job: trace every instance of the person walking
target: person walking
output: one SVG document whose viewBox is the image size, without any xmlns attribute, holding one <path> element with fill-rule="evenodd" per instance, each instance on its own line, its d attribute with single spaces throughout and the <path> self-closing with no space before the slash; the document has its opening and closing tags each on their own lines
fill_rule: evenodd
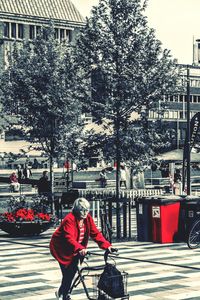
<svg viewBox="0 0 200 300">
<path fill-rule="evenodd" d="M 53 234 L 51 238 L 50 245 L 50 251 L 53 257 L 58 261 L 62 274 L 62 279 L 61 284 L 56 294 L 57 299 L 67 300 L 71 299 L 69 293 L 70 288 L 74 277 L 77 271 L 78 262 L 80 257 L 83 259 L 87 252 L 87 247 L 89 238 L 92 238 L 98 245 L 102 249 L 107 249 L 112 253 L 112 246 L 109 241 L 104 238 L 102 234 L 97 228 L 92 217 L 89 213 L 90 205 L 88 201 L 84 198 L 77 198 L 73 205 L 72 212 L 66 215 L 61 224 Z"/>
<path fill-rule="evenodd" d="M 32 175 L 31 169 L 29 165 L 27 164 L 25 164 L 25 166 L 23 170 L 23 175 L 24 179 L 29 179 Z"/>
<path fill-rule="evenodd" d="M 99 175 L 100 179 L 99 177 L 101 187 L 104 188 L 106 187 L 107 183 L 107 178 L 108 180 L 105 169 L 101 169 L 103 170 L 99 173 Z"/>
<path fill-rule="evenodd" d="M 37 187 L 38 185 L 38 193 L 39 195 L 43 195 L 48 197 L 50 193 L 50 184 L 48 180 L 48 171 L 44 170 L 46 171 L 43 171 L 42 177 L 39 179 L 38 183 Z"/>
<path fill-rule="evenodd" d="M 121 188 L 123 183 L 124 185 L 124 187 L 127 188 L 127 183 L 126 182 L 127 178 L 125 166 L 123 165 L 121 165 L 120 170 L 120 186 Z"/>
<path fill-rule="evenodd" d="M 21 165 L 17 165 L 17 174 L 18 182 L 20 183 L 23 176 L 23 174 L 22 170 Z"/>
</svg>

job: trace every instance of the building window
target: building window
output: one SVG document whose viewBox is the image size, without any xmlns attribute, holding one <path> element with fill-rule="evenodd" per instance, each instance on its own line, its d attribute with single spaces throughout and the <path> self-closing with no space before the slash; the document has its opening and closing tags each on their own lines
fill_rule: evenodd
<svg viewBox="0 0 200 300">
<path fill-rule="evenodd" d="M 183 119 L 183 111 L 180 111 L 180 117 L 179 115 L 180 119 Z"/>
<path fill-rule="evenodd" d="M 72 30 L 67 30 L 68 41 L 71 42 L 72 40 Z"/>
<path fill-rule="evenodd" d="M 183 102 L 184 98 L 184 96 L 182 95 L 180 95 L 180 102 Z"/>
<path fill-rule="evenodd" d="M 154 118 L 154 112 L 150 110 L 149 113 L 149 118 Z"/>
<path fill-rule="evenodd" d="M 154 117 L 155 119 L 159 118 L 159 114 L 156 112 L 154 112 Z"/>
<path fill-rule="evenodd" d="M 194 95 L 193 98 L 193 102 L 196 103 L 197 101 L 197 96 Z"/>
<path fill-rule="evenodd" d="M 35 37 L 35 27 L 34 29 L 35 26 L 34 25 L 30 25 L 29 28 L 29 37 L 30 39 L 34 39 Z"/>
<path fill-rule="evenodd" d="M 41 26 L 36 26 L 36 35 L 40 35 L 41 31 Z"/>
<path fill-rule="evenodd" d="M 5 37 L 9 38 L 10 34 L 9 33 L 9 24 L 10 23 L 6 22 L 4 24 L 4 37 Z"/>
<path fill-rule="evenodd" d="M 23 24 L 18 24 L 18 37 L 19 39 L 23 39 L 24 37 L 24 28 Z"/>
<path fill-rule="evenodd" d="M 41 26 L 30 25 L 29 28 L 29 39 L 33 40 L 34 38 L 35 40 L 37 34 L 38 36 L 41 32 Z"/>
<path fill-rule="evenodd" d="M 58 30 L 59 32 L 58 28 L 55 28 L 55 32 L 54 35 L 55 39 L 58 39 L 59 37 Z"/>
<path fill-rule="evenodd" d="M 45 30 L 43 30 L 43 36 L 44 40 L 47 40 L 48 38 L 48 32 Z"/>
<path fill-rule="evenodd" d="M 62 42 L 65 38 L 65 30 L 64 29 L 60 29 L 60 39 Z"/>
<path fill-rule="evenodd" d="M 183 140 L 185 140 L 186 136 L 186 129 L 180 129 L 180 138 Z"/>
<path fill-rule="evenodd" d="M 169 112 L 167 111 L 165 112 L 164 113 L 164 118 L 167 119 L 169 118 Z"/>
<path fill-rule="evenodd" d="M 174 111 L 174 118 L 177 119 L 178 119 L 178 111 Z"/>
<path fill-rule="evenodd" d="M 16 38 L 16 23 L 11 23 L 11 38 Z"/>
</svg>

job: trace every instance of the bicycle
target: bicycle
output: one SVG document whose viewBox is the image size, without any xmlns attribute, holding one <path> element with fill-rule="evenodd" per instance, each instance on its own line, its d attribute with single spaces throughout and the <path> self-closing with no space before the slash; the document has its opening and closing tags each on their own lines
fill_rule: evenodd
<svg viewBox="0 0 200 300">
<path fill-rule="evenodd" d="M 111 297 L 102 290 L 101 291 L 98 287 L 99 280 L 102 273 L 99 273 L 104 270 L 105 266 L 106 266 L 108 257 L 114 260 L 113 258 L 117 256 L 116 252 L 117 254 L 118 249 L 112 248 L 112 256 L 107 249 L 104 254 L 104 256 L 105 264 L 99 266 L 95 266 L 91 267 L 87 265 L 86 267 L 78 267 L 77 275 L 76 276 L 70 289 L 69 294 L 72 294 L 72 292 L 81 282 L 86 295 L 87 299 L 92 300 L 104 300 L 121 299 L 125 300 L 129 299 L 129 295 L 127 293 L 127 281 L 128 273 L 122 271 L 121 274 L 123 280 L 124 294 L 122 297 L 115 298 Z M 92 255 L 100 255 L 92 252 L 88 252 L 87 254 L 87 258 Z M 116 276 L 112 276 L 112 278 L 109 278 L 113 281 L 116 280 Z M 86 274 L 85 275 L 82 273 L 86 272 Z M 90 288 L 89 286 L 90 283 Z"/>
<path fill-rule="evenodd" d="M 200 245 L 200 219 L 198 219 L 194 222 L 193 226 L 192 226 L 188 236 L 187 244 L 190 249 L 195 249 L 199 247 Z"/>
<path fill-rule="evenodd" d="M 108 215 L 108 211 L 106 205 L 107 204 L 103 201 L 101 201 L 100 204 L 100 218 L 102 233 L 105 238 L 106 238 L 111 244 L 112 240 L 113 231 L 109 221 Z"/>
</svg>

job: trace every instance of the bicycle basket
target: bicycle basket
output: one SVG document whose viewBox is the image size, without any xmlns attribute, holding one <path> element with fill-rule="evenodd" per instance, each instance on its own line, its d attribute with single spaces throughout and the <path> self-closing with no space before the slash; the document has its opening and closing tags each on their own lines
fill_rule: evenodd
<svg viewBox="0 0 200 300">
<path fill-rule="evenodd" d="M 123 297 L 128 294 L 127 293 L 127 280 L 128 274 L 125 272 L 120 272 L 114 265 L 108 264 L 105 267 L 103 272 L 100 277 L 97 287 L 112 299 L 113 297 L 114 299 Z"/>
</svg>

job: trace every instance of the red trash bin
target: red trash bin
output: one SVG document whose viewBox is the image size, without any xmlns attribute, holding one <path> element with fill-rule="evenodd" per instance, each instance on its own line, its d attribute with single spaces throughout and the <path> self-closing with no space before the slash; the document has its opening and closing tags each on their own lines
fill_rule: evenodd
<svg viewBox="0 0 200 300">
<path fill-rule="evenodd" d="M 154 242 L 165 243 L 172 243 L 176 241 L 178 237 L 179 231 L 179 223 L 180 207 L 180 203 L 181 199 L 172 196 L 172 199 L 167 198 L 155 199 L 154 198 L 153 203 L 151 207 L 152 221 L 152 241 Z"/>
</svg>

